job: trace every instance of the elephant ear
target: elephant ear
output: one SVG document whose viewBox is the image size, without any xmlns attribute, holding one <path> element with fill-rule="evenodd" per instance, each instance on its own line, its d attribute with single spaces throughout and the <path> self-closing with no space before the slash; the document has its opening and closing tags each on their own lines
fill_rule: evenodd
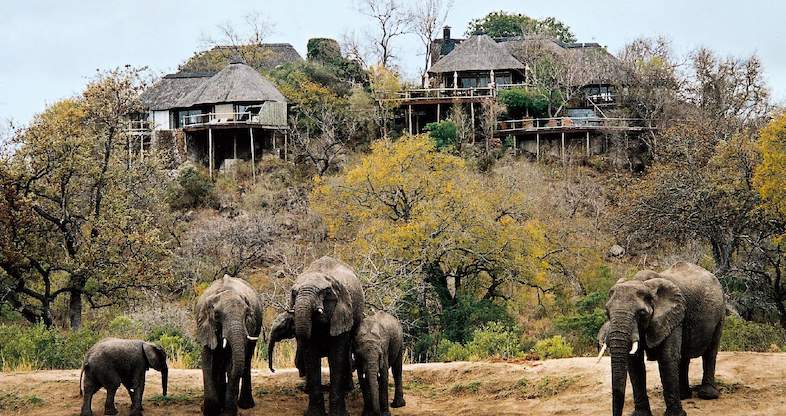
<svg viewBox="0 0 786 416">
<path fill-rule="evenodd" d="M 197 321 L 196 336 L 200 344 L 212 350 L 216 349 L 218 346 L 218 338 L 216 334 L 216 329 L 214 305 L 218 299 L 218 295 L 213 295 L 199 300 L 197 307 Z"/>
<path fill-rule="evenodd" d="M 648 348 L 653 348 L 661 344 L 673 330 L 682 323 L 686 311 L 685 299 L 679 287 L 669 280 L 662 278 L 650 278 L 643 283 L 651 289 L 652 301 L 654 308 L 650 324 L 647 329 L 646 334 L 646 342 Z"/>
<path fill-rule="evenodd" d="M 343 284 L 332 278 L 328 278 L 331 284 L 332 293 L 336 296 L 337 300 L 330 319 L 330 336 L 336 336 L 351 330 L 354 324 L 354 311 L 353 302 L 350 294 Z"/>
<path fill-rule="evenodd" d="M 164 351 L 159 347 L 157 345 L 146 342 L 143 345 L 143 351 L 146 359 L 150 367 L 156 370 L 160 371 L 166 367 L 166 355 Z"/>
</svg>

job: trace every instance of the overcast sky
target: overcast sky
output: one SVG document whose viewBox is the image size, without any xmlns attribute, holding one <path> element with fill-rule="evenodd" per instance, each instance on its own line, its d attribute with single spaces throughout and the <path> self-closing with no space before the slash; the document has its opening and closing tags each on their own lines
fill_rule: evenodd
<svg viewBox="0 0 786 416">
<path fill-rule="evenodd" d="M 97 69 L 108 69 L 122 65 L 147 66 L 160 73 L 170 72 L 201 47 L 204 34 L 214 33 L 217 25 L 231 21 L 242 23 L 243 16 L 255 10 L 262 12 L 276 25 L 268 42 L 290 42 L 305 58 L 305 44 L 310 37 L 339 37 L 350 31 L 362 32 L 368 25 L 367 19 L 355 11 L 355 0 L 327 1 L 288 0 L 280 1 L 182 1 L 154 0 L 115 1 L 107 0 L 51 1 L 37 0 L 4 0 L 0 19 L 0 121 L 8 119 L 23 124 L 48 104 L 79 93 Z M 495 10 L 519 12 L 538 18 L 553 16 L 569 25 L 580 41 L 602 43 L 614 54 L 626 43 L 638 37 L 668 36 L 677 51 L 683 53 L 700 46 L 706 46 L 724 55 L 746 56 L 756 52 L 761 58 L 776 101 L 786 102 L 786 23 L 786 2 L 759 0 L 738 1 L 680 0 L 638 2 L 618 0 L 563 0 L 559 2 L 520 0 L 456 0 L 448 18 L 455 36 L 463 34 L 469 20 Z M 397 42 L 400 63 L 406 74 L 415 74 L 423 59 L 416 38 L 412 35 Z"/>
</svg>

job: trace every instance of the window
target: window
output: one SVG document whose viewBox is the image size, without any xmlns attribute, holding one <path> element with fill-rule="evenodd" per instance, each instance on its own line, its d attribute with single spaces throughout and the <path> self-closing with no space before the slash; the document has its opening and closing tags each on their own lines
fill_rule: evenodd
<svg viewBox="0 0 786 416">
<path fill-rule="evenodd" d="M 175 128 L 181 128 L 187 125 L 192 124 L 198 124 L 206 121 L 199 115 L 203 114 L 202 110 L 198 109 L 192 109 L 190 110 L 181 110 L 177 112 L 177 116 L 175 120 Z"/>
</svg>

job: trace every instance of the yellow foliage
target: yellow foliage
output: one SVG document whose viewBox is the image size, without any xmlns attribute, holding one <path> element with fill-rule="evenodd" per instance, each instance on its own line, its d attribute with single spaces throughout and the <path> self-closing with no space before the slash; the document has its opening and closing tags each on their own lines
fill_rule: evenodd
<svg viewBox="0 0 786 416">
<path fill-rule="evenodd" d="M 786 112 L 769 123 L 766 127 L 761 130 L 759 140 L 759 148 L 762 157 L 762 161 L 756 170 L 754 180 L 766 207 L 777 213 L 781 219 L 786 219 Z"/>
<path fill-rule="evenodd" d="M 371 153 L 337 177 L 316 179 L 310 199 L 312 208 L 323 217 L 328 227 L 329 236 L 337 241 L 342 256 L 355 263 L 370 258 L 378 259 L 380 264 L 404 263 L 422 268 L 437 265 L 445 275 L 465 274 L 464 287 L 477 291 L 486 289 L 495 281 L 533 281 L 544 278 L 542 271 L 547 265 L 539 258 L 546 252 L 542 227 L 524 212 L 524 194 L 511 190 L 496 177 L 483 176 L 469 170 L 463 159 L 437 151 L 429 138 L 424 135 L 405 137 L 395 142 L 381 140 L 372 144 Z"/>
</svg>

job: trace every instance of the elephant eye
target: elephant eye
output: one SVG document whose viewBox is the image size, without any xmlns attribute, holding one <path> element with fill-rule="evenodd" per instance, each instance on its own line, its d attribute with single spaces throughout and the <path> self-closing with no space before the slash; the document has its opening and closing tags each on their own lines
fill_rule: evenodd
<svg viewBox="0 0 786 416">
<path fill-rule="evenodd" d="M 647 316 L 648 315 L 648 311 L 646 309 L 642 309 L 638 311 L 639 315 L 643 317 L 643 316 Z"/>
</svg>

